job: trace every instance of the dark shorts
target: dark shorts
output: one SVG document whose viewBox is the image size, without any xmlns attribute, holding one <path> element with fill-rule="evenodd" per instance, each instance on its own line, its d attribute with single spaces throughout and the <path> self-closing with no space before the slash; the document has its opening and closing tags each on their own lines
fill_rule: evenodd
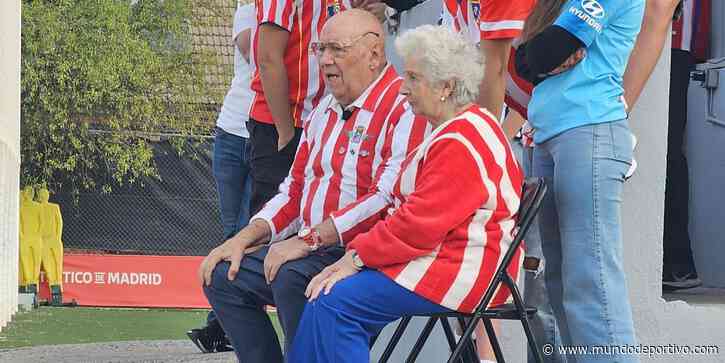
<svg viewBox="0 0 725 363">
<path fill-rule="evenodd" d="M 258 212 L 268 200 L 277 194 L 279 185 L 287 176 L 292 164 L 302 132 L 302 128 L 295 128 L 295 136 L 281 151 L 277 150 L 278 133 L 274 125 L 260 122 L 250 118 L 247 125 L 250 135 L 252 154 L 250 161 L 252 169 L 252 192 L 250 204 L 250 208 L 252 215 Z"/>
</svg>

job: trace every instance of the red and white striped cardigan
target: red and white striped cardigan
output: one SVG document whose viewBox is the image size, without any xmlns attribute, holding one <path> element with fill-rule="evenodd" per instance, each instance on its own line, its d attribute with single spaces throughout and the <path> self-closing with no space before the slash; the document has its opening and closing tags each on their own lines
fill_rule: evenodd
<svg viewBox="0 0 725 363">
<path fill-rule="evenodd" d="M 385 219 L 377 223 L 370 231 L 360 234 L 348 244 L 348 249 L 355 249 L 366 266 L 379 270 L 402 286 L 442 306 L 464 312 L 472 312 L 480 301 L 497 267 L 510 245 L 521 194 L 522 174 L 496 118 L 485 110 L 473 106 L 458 116 L 437 127 L 404 162 L 393 191 L 393 202 Z M 509 270 L 513 278 L 517 277 L 522 255 L 520 249 Z M 509 290 L 501 289 L 496 294 L 492 305 L 503 303 L 509 295 Z"/>
</svg>

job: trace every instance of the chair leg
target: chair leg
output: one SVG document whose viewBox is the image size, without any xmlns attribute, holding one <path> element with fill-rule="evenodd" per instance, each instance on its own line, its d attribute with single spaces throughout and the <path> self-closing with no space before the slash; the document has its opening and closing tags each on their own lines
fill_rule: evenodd
<svg viewBox="0 0 725 363">
<path fill-rule="evenodd" d="M 426 324 L 423 329 L 418 339 L 414 345 L 407 359 L 406 358 L 406 363 L 414 363 L 428 338 L 432 331 L 438 318 L 436 317 L 431 317 Z"/>
<path fill-rule="evenodd" d="M 511 278 L 508 274 L 505 278 L 507 285 L 508 285 L 512 295 L 516 309 L 519 315 L 519 320 L 521 321 L 523 329 L 527 338 L 527 342 L 530 350 L 532 351 L 534 358 L 537 363 L 543 363 L 543 357 L 541 356 L 541 352 L 537 344 L 526 313 L 525 305 L 518 288 Z"/>
<path fill-rule="evenodd" d="M 440 320 L 443 330 L 452 354 L 455 349 L 456 343 L 455 336 L 453 332 L 452 328 L 447 318 L 443 317 Z M 459 358 L 459 363 L 467 363 L 463 356 Z"/>
<path fill-rule="evenodd" d="M 463 317 L 458 317 L 458 322 L 464 330 L 460 339 L 448 360 L 448 363 L 454 363 L 458 360 L 461 359 L 466 362 L 477 363 L 479 362 L 475 347 L 471 338 L 473 332 L 474 326 L 468 325 Z"/>
<path fill-rule="evenodd" d="M 505 358 L 504 360 L 503 354 L 494 329 L 490 319 L 483 318 L 481 319 L 483 323 L 497 361 L 497 363 L 505 363 Z"/>
<path fill-rule="evenodd" d="M 402 318 L 393 334 L 389 342 L 381 356 L 379 363 L 387 363 L 395 348 L 399 342 L 404 332 L 411 320 L 411 317 L 407 316 Z"/>
</svg>

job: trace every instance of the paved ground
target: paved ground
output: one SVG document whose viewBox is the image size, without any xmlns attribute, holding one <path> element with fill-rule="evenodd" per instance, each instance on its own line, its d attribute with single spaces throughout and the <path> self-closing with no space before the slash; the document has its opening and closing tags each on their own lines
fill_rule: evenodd
<svg viewBox="0 0 725 363">
<path fill-rule="evenodd" d="M 0 350 L 0 363 L 44 363 L 109 362 L 119 363 L 142 362 L 210 362 L 227 363 L 236 362 L 233 352 L 206 354 L 201 353 L 187 340 L 167 340 L 163 341 L 138 341 L 83 344 L 42 346 Z"/>
</svg>

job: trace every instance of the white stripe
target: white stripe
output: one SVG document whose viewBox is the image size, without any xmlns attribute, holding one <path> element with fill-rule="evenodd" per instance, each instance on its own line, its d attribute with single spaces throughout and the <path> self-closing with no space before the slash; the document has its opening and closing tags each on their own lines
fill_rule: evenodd
<svg viewBox="0 0 725 363">
<path fill-rule="evenodd" d="M 472 219 L 468 226 L 468 240 L 464 251 L 464 255 L 458 272 L 455 279 L 447 292 L 441 301 L 441 305 L 459 307 L 473 287 L 480 273 L 484 258 L 485 247 L 487 242 L 486 226 L 493 214 L 493 210 L 483 209 L 478 209 Z"/>
<path fill-rule="evenodd" d="M 358 144 L 352 143 L 352 138 L 348 137 L 348 145 L 342 166 L 341 174 L 340 197 L 338 203 L 338 209 L 341 209 L 357 200 L 360 196 L 357 195 L 357 169 L 360 158 L 360 148 L 364 141 L 362 138 Z M 355 119 L 355 123 L 350 131 L 354 132 L 359 127 L 364 127 L 363 135 L 367 135 L 370 124 L 374 114 L 364 109 L 360 108 L 357 112 Z M 350 154 L 352 150 L 356 154 Z M 372 150 L 367 150 L 367 152 L 372 152 Z"/>
<path fill-rule="evenodd" d="M 510 30 L 518 30 L 523 29 L 524 21 L 518 20 L 502 20 L 504 21 L 488 22 L 480 22 L 480 30 L 485 31 Z"/>
<path fill-rule="evenodd" d="M 522 107 L 527 109 L 528 104 L 530 100 L 531 96 L 518 86 L 511 76 L 507 71 L 506 74 L 506 93 L 516 102 Z M 524 118 L 528 115 L 522 115 Z"/>
<path fill-rule="evenodd" d="M 472 113 L 467 113 L 463 116 L 476 128 L 493 155 L 496 163 L 502 170 L 502 177 L 499 187 L 503 198 L 510 215 L 515 214 L 519 207 L 520 199 L 516 192 L 509 174 L 507 166 L 507 157 L 512 155 L 509 145 L 501 143 L 499 139 L 487 121 Z M 484 109 L 483 112 L 492 117 L 490 113 Z M 494 202 L 491 209 L 496 207 Z"/>
<path fill-rule="evenodd" d="M 436 259 L 441 247 L 440 243 L 430 254 L 419 257 L 409 262 L 396 278 L 395 281 L 400 285 L 414 292 L 416 286 L 418 285 L 432 264 Z"/>
<path fill-rule="evenodd" d="M 691 51 L 692 38 L 694 15 L 695 0 L 685 0 L 683 6 L 682 23 L 681 50 Z"/>
</svg>

